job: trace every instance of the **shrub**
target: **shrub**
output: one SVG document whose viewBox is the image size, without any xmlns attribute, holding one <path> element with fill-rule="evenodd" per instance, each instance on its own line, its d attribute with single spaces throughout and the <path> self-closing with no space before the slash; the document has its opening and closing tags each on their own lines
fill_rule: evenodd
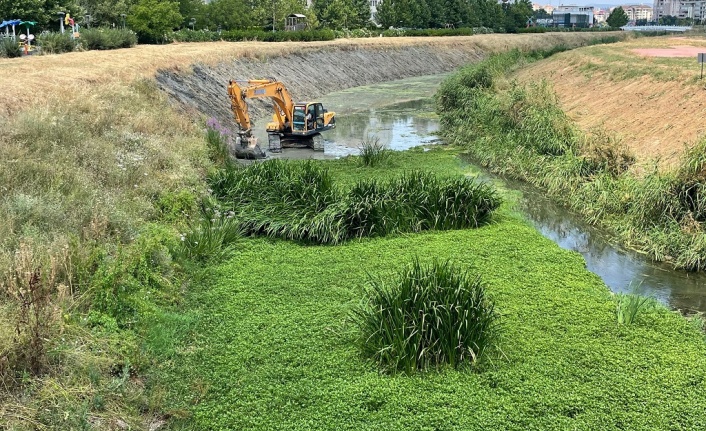
<svg viewBox="0 0 706 431">
<path fill-rule="evenodd" d="M 361 146 L 360 151 L 360 161 L 363 166 L 372 167 L 377 166 L 388 160 L 391 152 L 391 150 L 387 149 L 384 145 L 380 144 L 378 139 L 371 141 L 364 141 Z"/>
<path fill-rule="evenodd" d="M 0 42 L 0 57 L 13 58 L 22 57 L 22 49 L 16 41 L 10 38 L 3 38 Z"/>
<path fill-rule="evenodd" d="M 218 120 L 212 117 L 206 122 L 207 132 L 206 139 L 208 150 L 210 160 L 218 166 L 225 167 L 232 167 L 234 162 L 230 154 L 229 143 L 232 140 L 233 136 L 232 132 L 227 128 L 221 125 Z"/>
<path fill-rule="evenodd" d="M 81 43 L 86 49 L 93 50 L 107 50 L 132 47 L 136 45 L 137 41 L 137 35 L 133 32 L 129 30 L 104 28 L 105 29 L 86 29 L 81 31 Z"/>
<path fill-rule="evenodd" d="M 127 246 L 119 245 L 117 250 L 109 254 L 105 251 L 93 257 L 95 270 L 90 276 L 91 311 L 104 315 L 114 320 L 120 328 L 130 328 L 137 322 L 146 302 L 146 296 L 155 299 L 162 295 L 171 296 L 172 256 L 170 250 L 176 249 L 176 240 L 170 229 L 157 225 L 148 225 L 133 243 Z"/>
<path fill-rule="evenodd" d="M 410 373 L 446 365 L 457 367 L 463 364 L 473 364 L 479 361 L 496 345 L 500 331 L 498 317 L 492 301 L 487 298 L 484 284 L 479 276 L 473 276 L 447 261 L 443 262 L 435 260 L 430 264 L 423 264 L 415 258 L 411 264 L 403 268 L 389 285 L 381 280 L 371 280 L 367 292 L 368 298 L 354 313 L 353 318 L 359 331 L 358 343 L 362 354 L 371 359 L 384 371 Z"/>
<path fill-rule="evenodd" d="M 57 54 L 74 51 L 75 45 L 74 41 L 69 33 L 47 33 L 39 35 L 38 39 L 38 43 L 41 48 L 43 54 Z"/>
</svg>

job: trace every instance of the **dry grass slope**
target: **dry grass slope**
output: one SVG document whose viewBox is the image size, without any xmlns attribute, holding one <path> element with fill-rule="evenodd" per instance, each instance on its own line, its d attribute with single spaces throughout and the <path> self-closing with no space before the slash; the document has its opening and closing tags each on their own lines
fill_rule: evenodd
<svg viewBox="0 0 706 431">
<path fill-rule="evenodd" d="M 616 44 L 588 47 L 560 54 L 521 70 L 517 76 L 520 81 L 527 82 L 546 79 L 550 81 L 559 98 L 562 108 L 585 132 L 603 129 L 610 134 L 615 134 L 644 163 L 658 158 L 663 166 L 672 166 L 687 146 L 691 145 L 706 133 L 706 123 L 702 120 L 706 115 L 706 84 L 698 79 L 699 69 L 695 58 L 661 58 L 641 56 L 632 50 L 642 48 L 667 48 L 672 46 L 687 45 L 702 47 L 706 52 L 706 38 L 689 38 L 662 37 L 634 39 Z"/>
</svg>

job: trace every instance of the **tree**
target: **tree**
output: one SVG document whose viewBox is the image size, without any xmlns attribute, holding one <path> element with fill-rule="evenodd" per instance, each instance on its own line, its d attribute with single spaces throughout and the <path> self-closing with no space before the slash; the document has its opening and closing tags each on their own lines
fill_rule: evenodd
<svg viewBox="0 0 706 431">
<path fill-rule="evenodd" d="M 156 0 L 140 0 L 137 4 L 131 8 L 127 18 L 127 22 L 131 29 L 136 32 L 141 42 L 156 43 L 161 43 L 166 41 L 166 34 L 179 27 L 183 20 L 183 18 L 179 11 L 179 2 Z"/>
<path fill-rule="evenodd" d="M 115 25 L 116 26 L 122 26 L 122 14 L 127 14 L 130 7 L 135 4 L 136 0 L 79 0 L 79 4 L 91 18 L 91 27 L 103 26 L 108 27 Z"/>
<path fill-rule="evenodd" d="M 352 0 L 351 6 L 354 13 L 354 22 L 351 23 L 350 28 L 358 28 L 365 27 L 369 23 L 371 18 L 370 1 L 368 0 Z"/>
<path fill-rule="evenodd" d="M 503 5 L 505 13 L 505 27 L 506 31 L 512 33 L 516 32 L 518 28 L 523 28 L 527 26 L 527 21 L 533 14 L 532 5 L 530 0 L 515 0 L 515 3 L 507 3 Z"/>
<path fill-rule="evenodd" d="M 627 24 L 629 19 L 626 13 L 620 5 L 614 9 L 606 20 L 607 24 L 611 27 L 618 28 L 623 26 Z"/>
<path fill-rule="evenodd" d="M 82 15 L 83 9 L 73 0 L 25 0 L 21 1 L 13 0 L 0 0 L 0 19 L 4 20 L 15 19 L 19 19 L 27 21 L 36 21 L 39 25 L 32 31 L 49 30 L 58 31 L 59 27 L 59 17 L 56 12 L 63 12 L 68 13 L 73 17 L 78 17 Z"/>
<path fill-rule="evenodd" d="M 552 18 L 552 15 L 548 13 L 545 9 L 541 8 L 535 11 L 534 10 L 533 17 L 536 19 L 548 19 Z"/>
<path fill-rule="evenodd" d="M 213 30 L 221 26 L 223 30 L 245 29 L 253 25 L 253 18 L 252 9 L 241 0 L 217 0 L 205 6 L 204 17 L 205 25 Z"/>
<path fill-rule="evenodd" d="M 202 0 L 178 0 L 179 6 L 179 13 L 183 16 L 182 26 L 188 26 L 192 18 L 196 19 L 196 28 L 208 27 L 209 23 L 205 19 L 203 14 L 204 4 Z"/>
</svg>

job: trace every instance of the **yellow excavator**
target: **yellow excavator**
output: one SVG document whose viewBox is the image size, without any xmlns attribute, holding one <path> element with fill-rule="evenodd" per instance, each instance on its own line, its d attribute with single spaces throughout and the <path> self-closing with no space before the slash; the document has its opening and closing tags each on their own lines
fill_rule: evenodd
<svg viewBox="0 0 706 431">
<path fill-rule="evenodd" d="M 227 91 L 231 101 L 231 107 L 236 121 L 240 127 L 239 137 L 241 146 L 252 148 L 258 146 L 252 135 L 251 124 L 246 99 L 259 98 L 271 98 L 274 103 L 274 111 L 271 122 L 267 124 L 268 142 L 268 149 L 272 152 L 281 152 L 282 148 L 293 147 L 309 147 L 318 151 L 324 151 L 324 140 L 320 133 L 335 127 L 335 113 L 327 111 L 320 102 L 305 102 L 295 103 L 286 87 L 282 82 L 272 79 L 260 80 L 230 80 Z M 260 158 L 251 156 L 262 152 L 258 147 L 256 151 L 243 151 L 247 158 Z"/>
</svg>

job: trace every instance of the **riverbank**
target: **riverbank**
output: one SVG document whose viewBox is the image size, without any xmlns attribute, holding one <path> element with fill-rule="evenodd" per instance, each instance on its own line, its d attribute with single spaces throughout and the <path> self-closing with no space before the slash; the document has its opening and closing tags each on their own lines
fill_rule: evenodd
<svg viewBox="0 0 706 431">
<path fill-rule="evenodd" d="M 514 77 L 524 84 L 544 80 L 551 83 L 563 111 L 587 134 L 600 129 L 613 136 L 632 151 L 643 170 L 655 163 L 666 169 L 675 167 L 686 148 L 693 146 L 706 132 L 704 122 L 694 120 L 706 116 L 706 106 L 703 102 L 704 86 L 695 52 L 706 52 L 706 38 L 697 36 L 681 37 L 638 38 L 607 46 L 595 46 L 559 54 L 546 61 L 536 63 L 517 71 Z"/>
<path fill-rule="evenodd" d="M 509 73 L 537 59 L 520 53 L 497 55 L 484 62 L 463 69 L 444 84 L 439 93 L 442 127 L 450 142 L 467 147 L 474 161 L 498 173 L 529 182 L 545 190 L 549 195 L 582 214 L 591 223 L 608 227 L 626 246 L 647 252 L 654 260 L 668 261 L 678 268 L 700 270 L 706 268 L 706 231 L 703 226 L 705 210 L 702 188 L 704 141 L 700 141 L 683 154 L 677 167 L 665 170 L 653 165 L 651 170 L 634 170 L 635 157 L 628 148 L 606 133 L 586 134 L 577 129 L 559 106 L 553 89 L 544 81 L 517 85 Z"/>
<path fill-rule="evenodd" d="M 509 209 L 513 202 L 507 202 L 490 224 L 476 229 L 420 233 L 350 241 L 334 247 L 297 244 L 290 241 L 249 238 L 236 241 L 230 259 L 202 267 L 183 304 L 154 314 L 145 339 L 154 359 L 153 389 L 166 400 L 167 414 L 173 418 L 170 429 L 424 429 L 429 426 L 446 429 L 580 429 L 697 429 L 705 426 L 706 345 L 697 326 L 660 306 L 644 308 L 633 325 L 617 324 L 616 301 L 599 278 L 586 270 L 582 257 L 547 240 Z M 479 369 L 447 369 L 408 376 L 382 374 L 355 349 L 356 330 L 350 321 L 351 312 L 363 299 L 363 287 L 370 276 L 386 278 L 416 255 L 422 260 L 449 259 L 481 275 L 501 317 L 502 335 L 499 347 L 504 354 Z M 318 162 L 329 169 L 335 180 L 350 185 L 362 179 L 390 177 L 415 168 L 444 175 L 471 174 L 457 156 L 458 150 L 441 147 L 427 151 L 418 149 L 392 154 L 387 165 L 363 169 L 355 158 Z"/>
</svg>

